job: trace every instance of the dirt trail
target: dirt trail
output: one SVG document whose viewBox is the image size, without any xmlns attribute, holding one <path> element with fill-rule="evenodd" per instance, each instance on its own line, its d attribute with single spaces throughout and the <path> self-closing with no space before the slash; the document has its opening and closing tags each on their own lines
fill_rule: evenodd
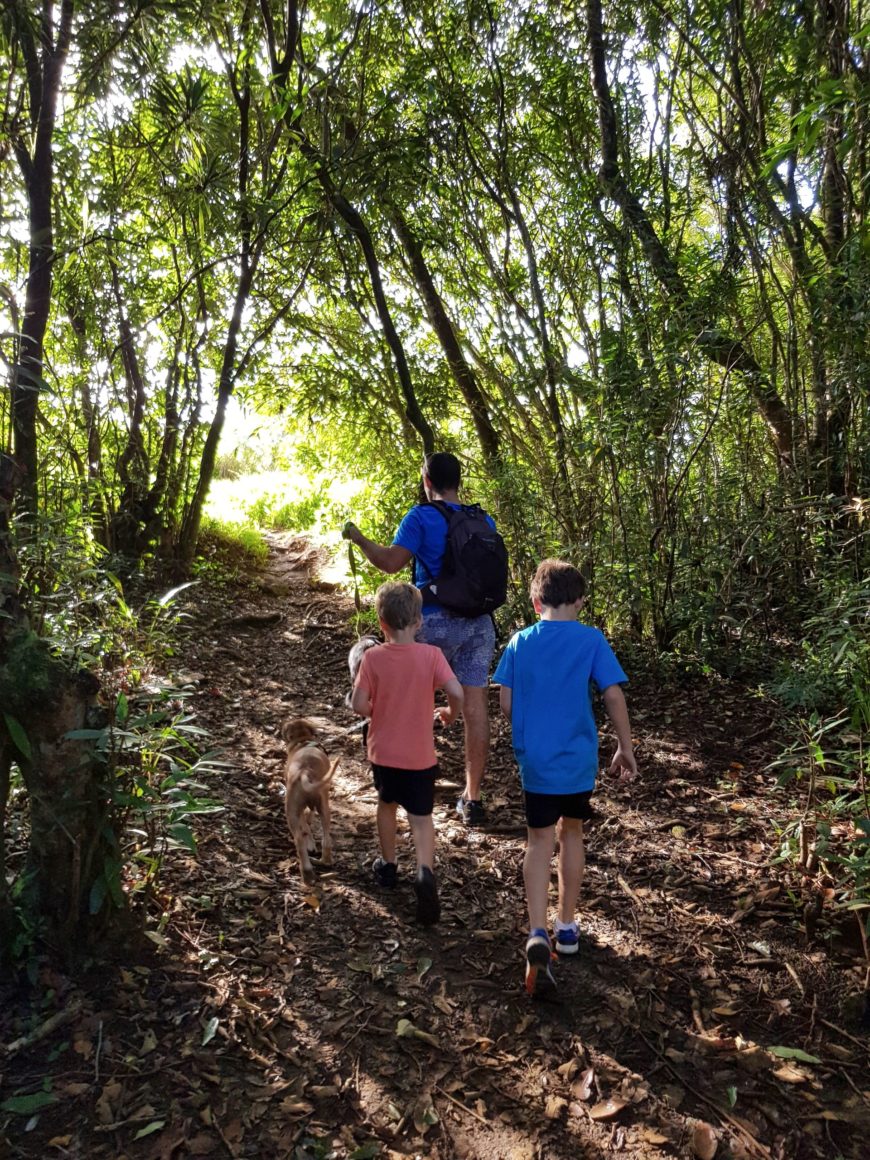
<svg viewBox="0 0 870 1160">
<path fill-rule="evenodd" d="M 61 1035 L 70 1047 L 48 1065 L 46 1044 L 18 1053 L 4 1075 L 4 1093 L 48 1068 L 61 1103 L 45 1111 L 28 1135 L 19 1116 L 6 1126 L 9 1156 L 346 1158 L 401 1157 L 476 1160 L 565 1160 L 618 1154 L 646 1159 L 680 1156 L 806 1158 L 865 1157 L 870 1108 L 867 1040 L 842 1003 L 861 983 L 856 958 L 805 938 L 785 868 L 769 867 L 772 729 L 762 704 L 723 684 L 665 689 L 633 679 L 629 697 L 643 777 L 630 789 L 603 783 L 596 800 L 601 819 L 591 828 L 580 955 L 556 966 L 560 1003 L 532 1005 L 522 990 L 522 811 L 508 734 L 494 712 L 494 754 L 485 786 L 492 826 L 469 833 L 452 810 L 461 781 L 461 732 L 455 725 L 438 736 L 442 770 L 435 810 L 443 917 L 437 929 L 414 925 L 410 846 L 400 858 L 401 888 L 385 895 L 371 881 L 375 799 L 354 719 L 344 704 L 353 607 L 346 593 L 316 581 L 317 553 L 300 537 L 272 536 L 270 568 L 255 584 L 189 590 L 189 624 L 177 660 L 199 723 L 209 729 L 229 766 L 213 791 L 227 809 L 200 821 L 198 858 L 175 857 L 164 877 L 166 922 L 155 955 L 66 995 L 83 1009 Z M 318 721 L 330 753 L 342 756 L 334 792 L 336 864 L 312 889 L 301 885 L 281 809 L 279 725 L 289 713 Z M 796 1058 L 770 1052 L 771 1047 L 798 1049 Z"/>
</svg>

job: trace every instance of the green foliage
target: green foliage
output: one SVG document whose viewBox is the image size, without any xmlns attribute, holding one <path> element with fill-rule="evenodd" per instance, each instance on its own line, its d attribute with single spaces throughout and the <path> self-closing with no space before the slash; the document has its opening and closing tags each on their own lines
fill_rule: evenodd
<svg viewBox="0 0 870 1160">
<path fill-rule="evenodd" d="M 260 532 L 256 527 L 221 521 L 207 516 L 202 522 L 198 548 L 199 553 L 194 570 L 194 575 L 200 575 L 204 569 L 226 569 L 235 574 L 246 569 L 262 567 L 268 557 L 268 548 Z"/>
<path fill-rule="evenodd" d="M 800 817 L 779 830 L 779 860 L 794 862 L 807 875 L 823 874 L 832 885 L 833 907 L 842 914 L 852 912 L 870 935 L 870 745 L 870 700 L 865 700 L 851 723 L 846 715 L 826 719 L 818 714 L 792 719 L 796 739 L 771 767 L 778 771 L 779 785 L 791 788 L 797 795 L 793 804 Z"/>
<path fill-rule="evenodd" d="M 113 853 L 106 856 L 90 887 L 89 908 L 94 916 L 105 907 L 125 908 L 133 895 L 154 888 L 165 853 L 176 848 L 196 853 L 195 837 L 190 824 L 196 815 L 221 811 L 221 803 L 204 795 L 203 780 L 221 765 L 214 754 L 198 752 L 205 733 L 184 710 L 184 694 L 171 688 L 154 693 L 141 688 L 118 694 L 113 720 L 103 729 L 75 731 L 69 738 L 92 742 L 110 788 L 110 809 L 106 824 L 116 839 Z"/>
</svg>

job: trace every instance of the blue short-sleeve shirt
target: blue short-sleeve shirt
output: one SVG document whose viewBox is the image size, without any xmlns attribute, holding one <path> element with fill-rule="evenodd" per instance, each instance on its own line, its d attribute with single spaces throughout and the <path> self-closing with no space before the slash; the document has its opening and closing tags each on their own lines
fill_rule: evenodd
<svg viewBox="0 0 870 1160">
<path fill-rule="evenodd" d="M 492 680 L 512 689 L 511 719 L 513 744 L 525 791 L 553 794 L 584 792 L 593 789 L 598 769 L 598 736 L 591 702 L 590 683 L 600 690 L 628 680 L 604 635 L 598 630 L 575 621 L 541 621 L 515 634 L 507 645 Z"/>
<path fill-rule="evenodd" d="M 412 553 L 415 559 L 414 570 L 414 582 L 419 588 L 439 576 L 447 542 L 447 520 L 433 505 L 422 504 L 414 506 L 403 518 L 394 536 L 393 544 L 404 547 Z M 462 505 L 449 502 L 448 506 L 459 511 Z M 424 615 L 438 605 L 428 605 L 424 607 Z M 490 516 L 486 515 L 487 522 L 495 529 L 495 524 Z"/>
</svg>

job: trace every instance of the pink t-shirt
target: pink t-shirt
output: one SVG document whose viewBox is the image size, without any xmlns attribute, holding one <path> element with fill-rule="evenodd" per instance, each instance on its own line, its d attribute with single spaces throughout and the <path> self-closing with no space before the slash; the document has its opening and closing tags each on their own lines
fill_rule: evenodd
<svg viewBox="0 0 870 1160">
<path fill-rule="evenodd" d="M 455 677 L 439 647 L 419 643 L 403 644 L 387 643 L 365 652 L 355 684 L 367 693 L 371 702 L 371 719 L 368 736 L 368 755 L 373 764 L 408 770 L 428 769 L 436 763 L 433 733 L 434 691 Z"/>
</svg>

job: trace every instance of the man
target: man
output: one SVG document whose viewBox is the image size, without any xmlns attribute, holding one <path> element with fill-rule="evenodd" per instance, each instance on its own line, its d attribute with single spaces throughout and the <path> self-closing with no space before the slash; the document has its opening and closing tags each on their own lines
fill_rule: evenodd
<svg viewBox="0 0 870 1160">
<path fill-rule="evenodd" d="M 438 578 L 447 543 L 447 521 L 437 508 L 428 504 L 417 504 L 402 519 L 391 545 L 380 545 L 364 536 L 354 524 L 348 522 L 342 534 L 358 547 L 375 567 L 388 574 L 396 574 L 414 558 L 414 583 L 424 591 L 423 624 L 420 639 L 441 649 L 448 663 L 463 687 L 464 699 L 463 715 L 465 736 L 465 787 L 456 808 L 466 825 L 479 825 L 485 821 L 485 812 L 480 799 L 480 788 L 488 756 L 490 736 L 487 691 L 488 678 L 495 645 L 495 631 L 491 616 L 464 617 L 441 607 L 426 585 Z M 462 468 L 457 458 L 449 453 L 435 453 L 424 462 L 422 480 L 425 494 L 428 501 L 441 501 L 454 508 L 461 508 L 458 496 Z"/>
</svg>

